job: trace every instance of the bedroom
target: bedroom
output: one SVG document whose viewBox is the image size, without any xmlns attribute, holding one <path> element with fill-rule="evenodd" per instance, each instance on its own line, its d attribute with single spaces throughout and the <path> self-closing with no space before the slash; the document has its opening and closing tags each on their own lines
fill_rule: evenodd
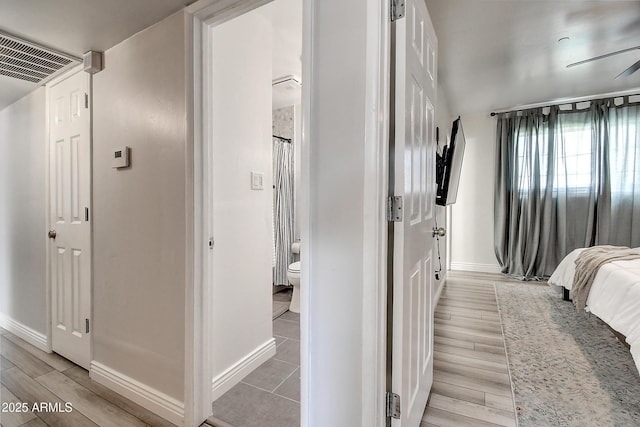
<svg viewBox="0 0 640 427">
<path fill-rule="evenodd" d="M 565 99 L 572 102 L 590 99 L 616 93 L 636 94 L 640 88 L 640 77 L 637 73 L 626 77 L 614 78 L 640 58 L 638 49 L 586 64 L 568 68 L 568 64 L 640 44 L 640 3 L 632 1 L 592 2 L 463 1 L 428 0 L 427 4 L 437 33 L 440 48 L 439 65 L 440 97 L 447 101 L 451 120 L 446 125 L 449 133 L 451 121 L 458 115 L 462 116 L 467 143 L 458 201 L 452 209 L 451 252 L 450 257 L 451 269 L 498 273 L 500 269 L 494 254 L 493 239 L 493 204 L 495 137 L 496 118 L 489 116 L 491 112 L 517 110 L 524 106 L 546 106 Z"/>
<path fill-rule="evenodd" d="M 496 166 L 496 129 L 498 118 L 490 113 L 585 101 L 610 95 L 630 95 L 630 100 L 637 102 L 640 89 L 640 77 L 636 74 L 616 77 L 638 61 L 640 2 L 544 2 L 458 1 L 426 0 L 439 39 L 440 57 L 439 70 L 440 96 L 445 96 L 452 118 L 461 114 L 466 140 L 466 147 L 457 201 L 448 211 L 448 266 L 452 271 L 473 271 L 486 278 L 501 271 L 494 246 L 498 231 L 494 217 Z M 543 401 L 552 386 L 562 387 L 558 381 L 567 381 L 566 393 L 580 395 L 580 390 L 560 373 L 562 364 L 557 360 L 547 361 L 557 369 L 558 379 L 545 378 L 538 363 L 545 358 L 535 349 L 539 346 L 555 346 L 557 336 L 550 333 L 548 341 L 537 342 L 533 336 L 529 336 L 532 356 L 523 359 L 535 367 L 526 371 L 548 386 L 537 402 Z M 571 419 L 548 415 L 548 410 L 556 404 L 559 413 L 563 412 L 563 404 L 556 400 L 543 411 L 538 406 L 539 419 L 532 418 L 531 407 L 521 406 L 518 418 L 520 425 L 580 425 L 580 417 Z M 638 375 L 633 360 L 625 347 L 628 367 L 609 373 L 612 382 L 603 380 L 599 391 L 612 398 L 616 395 L 610 385 L 616 381 L 619 389 L 637 389 Z M 637 203 L 634 209 L 627 210 L 611 229 L 625 235 L 622 240 L 601 242 L 636 247 L 640 245 Z M 553 323 L 551 310 L 576 311 L 570 303 L 560 303 L 561 297 L 559 293 L 556 300 L 538 306 L 533 303 L 528 309 L 544 311 L 547 315 L 543 330 Z M 629 423 L 594 416 L 593 421 L 584 425 L 636 425 L 637 421 Z M 637 187 L 640 171 L 619 167 L 628 182 Z M 571 67 L 567 65 L 626 48 L 634 49 Z M 558 253 L 549 258 L 557 257 L 540 276 L 549 277 L 562 258 Z M 563 257 L 576 247 L 586 246 L 570 238 Z M 530 298 L 535 285 L 522 283 L 522 294 Z M 589 328 L 600 328 L 612 337 L 604 322 L 587 323 Z M 507 305 L 505 315 L 527 311 L 522 308 Z M 631 138 L 631 158 L 637 159 L 637 139 Z M 572 220 L 586 220 L 586 209 Z M 638 402 L 634 399 L 631 411 L 638 412 Z M 620 380 L 621 372 L 630 372 L 630 377 Z M 611 307 L 602 319 L 612 319 Z M 499 294 L 506 292 L 503 285 L 497 285 Z M 521 233 L 527 236 L 534 235 L 534 230 Z M 585 170 L 589 174 L 591 165 L 587 162 Z M 603 288 L 593 289 L 602 296 Z M 594 301 L 594 314 L 599 309 Z M 627 295 L 625 288 L 618 292 Z M 513 336 L 506 341 L 515 342 Z"/>
</svg>

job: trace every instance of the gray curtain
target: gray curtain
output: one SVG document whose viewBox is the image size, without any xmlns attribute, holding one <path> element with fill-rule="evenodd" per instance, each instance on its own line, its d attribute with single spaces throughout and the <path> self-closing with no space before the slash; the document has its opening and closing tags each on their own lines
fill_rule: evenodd
<svg viewBox="0 0 640 427">
<path fill-rule="evenodd" d="M 578 109 L 574 104 L 570 110 L 556 106 L 499 114 L 497 124 L 495 192 L 494 211 L 495 217 L 494 238 L 495 252 L 503 273 L 524 279 L 548 278 L 564 256 L 576 248 L 602 244 L 640 246 L 640 109 L 625 97 L 621 103 L 611 99 L 593 101 L 588 108 Z"/>
<path fill-rule="evenodd" d="M 291 249 L 294 239 L 294 182 L 293 159 L 293 147 L 292 143 L 282 141 L 274 137 L 273 142 L 273 166 L 274 200 L 273 206 L 274 212 L 274 222 L 273 226 L 274 236 L 274 270 L 273 281 L 274 285 L 288 285 L 287 274 L 288 267 L 293 261 L 293 255 Z"/>
</svg>

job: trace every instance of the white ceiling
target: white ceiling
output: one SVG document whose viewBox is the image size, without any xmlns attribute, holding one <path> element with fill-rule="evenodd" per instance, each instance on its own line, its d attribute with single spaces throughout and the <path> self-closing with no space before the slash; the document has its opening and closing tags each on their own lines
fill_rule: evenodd
<svg viewBox="0 0 640 427">
<path fill-rule="evenodd" d="M 79 57 L 88 50 L 104 51 L 154 23 L 192 3 L 195 0 L 25 0 L 0 0 L 0 30 L 57 50 Z M 0 110 L 35 89 L 37 85 L 6 77 L 0 76 Z"/>
<path fill-rule="evenodd" d="M 301 82 L 302 25 L 302 0 L 276 0 L 267 7 L 272 7 L 273 38 L 272 75 L 274 80 L 283 77 L 292 75 Z M 273 96 L 273 108 L 277 109 L 286 106 L 300 103 L 301 93 L 300 87 L 288 85 L 283 88 L 274 85 Z"/>
<path fill-rule="evenodd" d="M 104 51 L 149 26 L 190 4 L 196 0 L 0 0 L 0 30 L 57 50 L 79 57 L 88 50 Z M 274 44 L 273 71 L 274 78 L 292 74 L 301 77 L 302 24 L 302 0 L 277 0 L 268 6 L 273 10 L 274 33 L 273 46 Z M 0 76 L 0 110 L 35 89 L 38 85 L 7 77 Z"/>
<path fill-rule="evenodd" d="M 439 48 L 439 80 L 453 115 L 507 108 L 528 104 L 635 89 L 640 89 L 640 71 L 628 77 L 619 79 L 613 78 L 640 58 L 640 49 L 572 68 L 565 68 L 570 63 L 616 50 L 640 45 L 640 1 L 603 0 L 599 1 L 573 0 L 426 0 L 438 36 Z M 0 0 L 0 29 L 76 56 L 88 50 L 105 50 L 185 6 L 194 0 L 54 0 Z M 277 0 L 272 4 L 274 24 L 274 78 L 292 74 L 300 76 L 301 28 L 301 0 Z M 34 89 L 34 85 L 0 76 L 0 109 Z M 569 41 L 558 43 L 561 37 L 569 37 Z"/>
<path fill-rule="evenodd" d="M 273 73 L 274 79 L 280 77 L 291 75 L 296 75 L 300 81 L 301 73 L 302 31 L 302 0 L 276 0 L 271 4 L 272 10 L 273 34 Z"/>
<path fill-rule="evenodd" d="M 615 76 L 640 59 L 640 49 L 571 68 L 565 66 L 571 63 L 617 50 L 640 45 L 640 1 L 512 0 L 425 0 L 438 37 L 439 51 L 438 78 L 453 115 L 490 111 L 536 103 L 629 90 L 640 87 L 640 71 L 628 77 L 615 80 Z M 569 37 L 569 41 L 557 42 L 561 37 Z"/>
</svg>

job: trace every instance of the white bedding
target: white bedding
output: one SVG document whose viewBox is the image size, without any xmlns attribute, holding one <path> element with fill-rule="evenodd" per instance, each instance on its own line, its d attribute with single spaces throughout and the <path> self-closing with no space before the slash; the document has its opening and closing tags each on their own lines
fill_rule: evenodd
<svg viewBox="0 0 640 427">
<path fill-rule="evenodd" d="M 636 365 L 640 373 L 640 260 L 627 260 L 623 261 L 615 261 L 602 265 L 595 277 L 587 301 L 586 310 L 597 316 L 611 327 L 625 336 Z M 583 249 L 577 249 L 566 256 L 548 280 L 548 284 L 563 287 L 571 291 L 575 269 L 575 259 Z"/>
</svg>

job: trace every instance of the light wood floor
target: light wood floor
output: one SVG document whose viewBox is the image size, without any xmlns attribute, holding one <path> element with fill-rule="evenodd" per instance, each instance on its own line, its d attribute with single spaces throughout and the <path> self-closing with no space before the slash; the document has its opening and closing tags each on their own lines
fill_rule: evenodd
<svg viewBox="0 0 640 427">
<path fill-rule="evenodd" d="M 517 426 L 516 417 L 504 342 L 493 282 L 497 276 L 450 273 L 435 312 L 434 343 L 434 380 L 428 404 L 420 427 L 437 426 L 471 426 L 475 427 L 490 426 Z"/>
<path fill-rule="evenodd" d="M 0 419 L 1 427 L 31 427 L 52 426 L 77 427 L 102 426 L 125 427 L 142 426 L 175 427 L 175 426 L 136 404 L 91 380 L 86 371 L 54 353 L 46 354 L 0 327 Z M 58 404 L 49 411 L 38 411 L 16 412 L 15 403 L 26 403 L 31 410 L 34 403 Z M 71 402 L 71 412 L 65 412 L 65 402 Z"/>
<path fill-rule="evenodd" d="M 429 402 L 424 414 L 421 427 L 438 426 L 516 426 L 516 418 L 505 350 L 493 283 L 497 277 L 454 273 L 450 272 L 435 313 L 434 364 L 434 380 Z M 47 402 L 56 403 L 73 402 L 73 411 L 69 413 L 42 412 L 38 413 L 0 413 L 1 427 L 76 426 L 152 426 L 169 427 L 173 425 L 141 407 L 92 381 L 85 370 L 54 354 L 44 353 L 0 327 L 0 402 Z"/>
</svg>

